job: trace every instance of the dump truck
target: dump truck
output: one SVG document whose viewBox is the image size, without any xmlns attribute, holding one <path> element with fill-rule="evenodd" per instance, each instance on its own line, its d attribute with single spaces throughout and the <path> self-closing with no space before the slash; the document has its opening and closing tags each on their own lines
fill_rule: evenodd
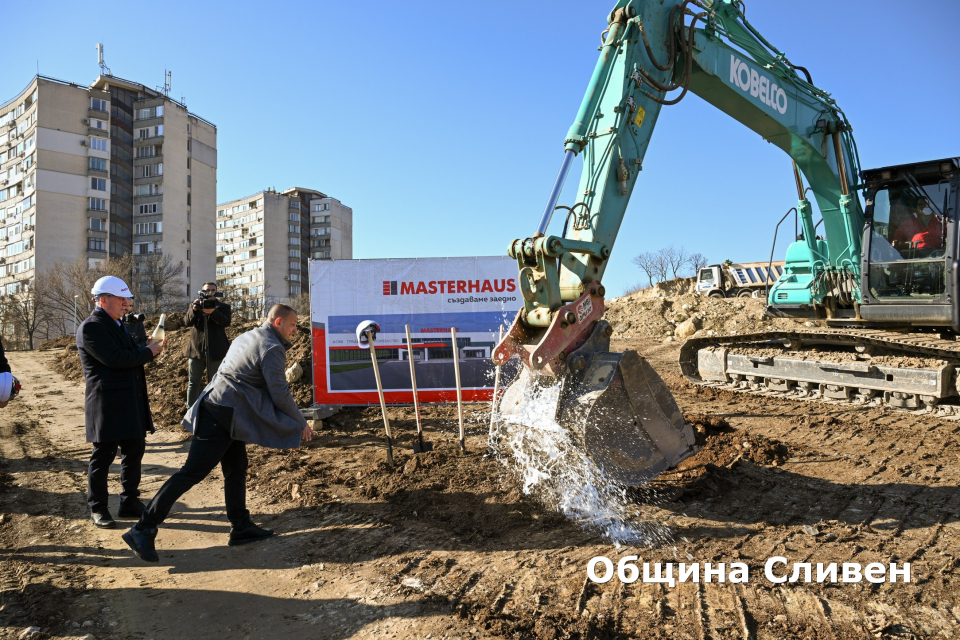
<svg viewBox="0 0 960 640">
<path fill-rule="evenodd" d="M 721 264 L 707 265 L 698 270 L 695 291 L 698 295 L 720 298 L 747 297 L 762 298 L 769 285 L 773 284 L 783 273 L 784 262 L 771 262 L 734 263 L 727 261 Z"/>
</svg>

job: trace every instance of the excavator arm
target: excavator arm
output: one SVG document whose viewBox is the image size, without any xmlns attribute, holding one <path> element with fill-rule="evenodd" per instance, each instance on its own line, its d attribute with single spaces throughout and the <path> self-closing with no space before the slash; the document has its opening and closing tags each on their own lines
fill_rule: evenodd
<svg viewBox="0 0 960 640">
<path fill-rule="evenodd" d="M 524 306 L 492 357 L 500 364 L 517 354 L 525 365 L 520 379 L 506 391 L 508 396 L 542 376 L 562 379 L 564 388 L 557 407 L 557 422 L 582 436 L 595 460 L 629 483 L 638 483 L 692 453 L 693 439 L 668 391 L 650 367 L 632 357 L 612 362 L 609 351 L 610 326 L 602 320 L 604 293 L 602 278 L 662 107 L 677 103 L 689 90 L 784 150 L 793 160 L 799 200 L 798 215 L 803 231 L 803 249 L 804 267 L 796 270 L 786 302 L 829 309 L 859 303 L 860 254 L 863 213 L 853 190 L 859 170 L 850 124 L 830 96 L 813 85 L 808 73 L 793 65 L 747 22 L 740 0 L 618 0 L 602 36 L 601 53 L 573 125 L 566 135 L 562 165 L 534 235 L 511 242 L 508 252 L 518 263 Z M 575 205 L 556 206 L 576 155 L 581 156 L 583 166 Z M 824 220 L 826 240 L 818 240 L 801 173 L 807 179 Z M 611 407 L 629 406 L 623 427 L 610 426 Z M 557 210 L 565 218 L 561 235 L 548 234 L 549 223 Z M 500 408 L 509 419 L 509 401 Z M 604 443 L 590 450 L 590 439 Z"/>
</svg>

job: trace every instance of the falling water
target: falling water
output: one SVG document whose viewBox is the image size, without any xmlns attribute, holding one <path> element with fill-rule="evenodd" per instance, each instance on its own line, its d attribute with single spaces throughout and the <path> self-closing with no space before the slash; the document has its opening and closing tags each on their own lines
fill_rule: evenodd
<svg viewBox="0 0 960 640">
<path fill-rule="evenodd" d="M 554 420 L 560 392 L 560 383 L 546 386 L 529 376 L 520 376 L 514 384 L 523 385 L 521 399 L 514 414 L 497 416 L 491 431 L 491 443 L 496 443 L 499 460 L 519 476 L 524 494 L 533 496 L 550 509 L 556 509 L 585 528 L 598 531 L 618 547 L 623 544 L 663 544 L 671 539 L 669 529 L 660 523 L 641 522 L 632 511 L 625 488 L 608 477 L 573 441 L 570 434 Z"/>
</svg>

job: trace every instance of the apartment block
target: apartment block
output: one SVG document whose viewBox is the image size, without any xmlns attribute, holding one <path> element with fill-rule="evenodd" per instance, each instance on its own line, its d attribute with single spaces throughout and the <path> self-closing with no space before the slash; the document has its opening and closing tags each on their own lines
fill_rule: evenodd
<svg viewBox="0 0 960 640">
<path fill-rule="evenodd" d="M 215 257 L 209 250 L 215 243 L 217 126 L 188 111 L 186 106 L 151 88 L 110 75 L 100 75 L 89 87 L 38 75 L 15 97 L 0 106 L 0 292 L 10 294 L 26 289 L 35 273 L 42 273 L 56 263 L 86 258 L 90 263 L 130 253 L 144 257 L 161 252 L 184 266 L 185 294 L 195 291 L 215 273 Z"/>
<path fill-rule="evenodd" d="M 235 307 L 248 309 L 247 315 L 257 315 L 276 302 L 288 303 L 298 296 L 309 292 L 308 259 L 352 259 L 353 211 L 338 200 L 316 190 L 300 188 L 293 188 L 280 192 L 270 189 L 217 206 L 216 239 L 216 270 L 219 287 Z"/>
</svg>

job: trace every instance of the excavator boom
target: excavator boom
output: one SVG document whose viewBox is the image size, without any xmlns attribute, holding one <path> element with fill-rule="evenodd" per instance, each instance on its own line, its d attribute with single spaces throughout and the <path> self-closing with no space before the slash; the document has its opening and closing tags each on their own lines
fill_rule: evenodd
<svg viewBox="0 0 960 640">
<path fill-rule="evenodd" d="M 697 94 L 785 151 L 793 159 L 799 197 L 798 212 L 804 236 L 802 251 L 810 266 L 789 292 L 789 305 L 830 309 L 859 302 L 861 235 L 864 218 L 858 199 L 850 193 L 859 169 L 849 123 L 830 96 L 813 85 L 809 75 L 766 42 L 745 19 L 740 0 L 620 0 L 609 15 L 601 53 L 574 122 L 565 138 L 562 165 L 534 235 L 511 242 L 508 252 L 517 261 L 524 306 L 492 357 L 501 364 L 518 355 L 524 365 L 520 378 L 506 390 L 500 406 L 503 419 L 514 420 L 526 387 L 560 378 L 562 387 L 556 413 L 558 423 L 576 435 L 593 461 L 626 484 L 639 484 L 694 452 L 694 437 L 661 379 L 636 353 L 609 353 L 609 325 L 602 320 L 605 292 L 601 281 L 662 107 L 678 102 L 687 91 Z M 556 204 L 576 155 L 583 163 L 576 204 L 561 207 Z M 818 240 L 801 176 L 806 176 L 824 219 L 827 241 Z M 560 236 L 548 232 L 555 210 L 565 219 Z M 681 91 L 677 98 L 666 98 L 674 89 Z"/>
</svg>

